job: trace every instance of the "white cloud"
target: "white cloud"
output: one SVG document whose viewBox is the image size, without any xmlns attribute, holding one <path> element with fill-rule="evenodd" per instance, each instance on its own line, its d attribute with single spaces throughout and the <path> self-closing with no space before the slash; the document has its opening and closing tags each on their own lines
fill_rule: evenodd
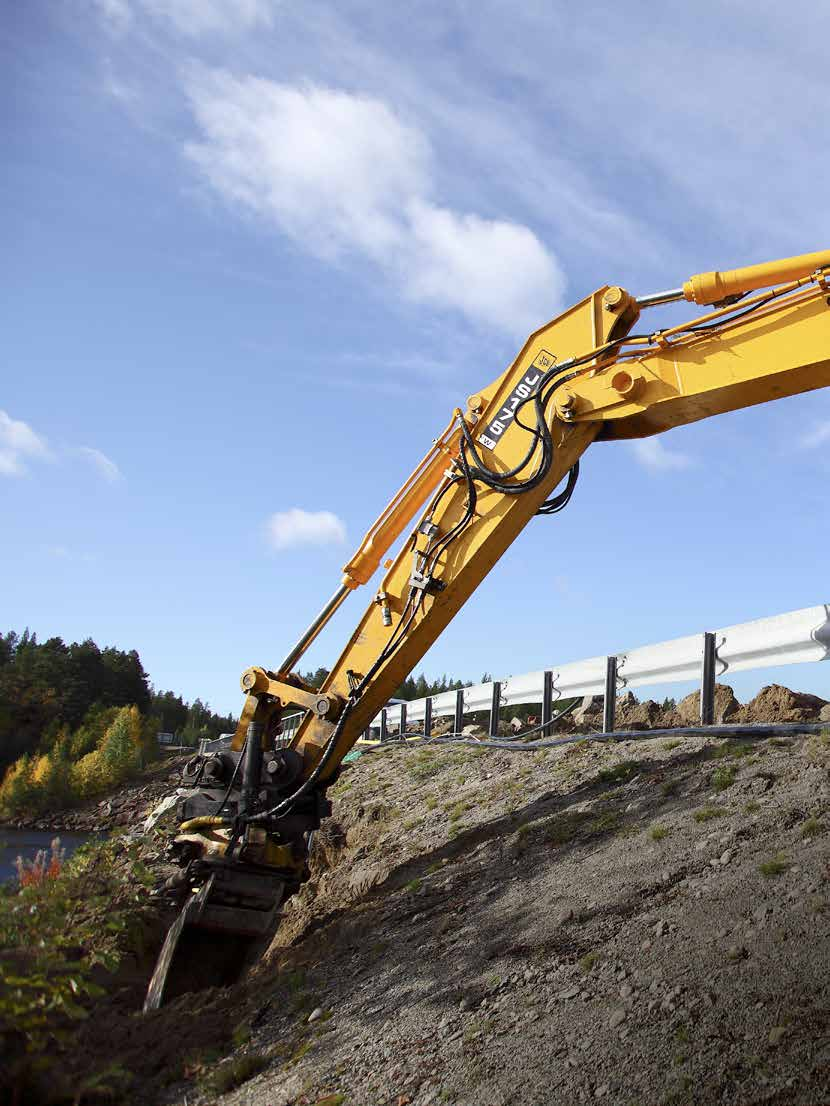
<svg viewBox="0 0 830 1106">
<path fill-rule="evenodd" d="M 201 70 L 191 77 L 187 91 L 203 138 L 186 146 L 186 153 L 215 190 L 229 202 L 270 221 L 301 247 L 329 260 L 343 260 L 357 256 L 378 266 L 407 299 L 458 311 L 477 324 L 521 336 L 560 309 L 564 278 L 556 261 L 531 230 L 519 224 L 456 212 L 433 202 L 432 150 L 425 134 L 403 121 L 382 100 L 313 85 L 292 86 L 254 77 L 236 78 L 226 72 Z"/>
<path fill-rule="evenodd" d="M 107 28 L 115 35 L 122 35 L 131 27 L 133 20 L 133 12 L 129 0 L 92 0 L 94 7 L 98 9 L 99 14 Z"/>
<path fill-rule="evenodd" d="M 117 464 L 108 457 L 100 450 L 90 447 L 80 447 L 78 452 L 88 460 L 97 470 L 102 477 L 109 483 L 113 484 L 119 482 L 122 478 L 122 474 Z"/>
<path fill-rule="evenodd" d="M 554 260 L 532 231 L 518 224 L 484 219 L 474 215 L 463 215 L 416 200 L 409 207 L 412 235 L 408 259 L 415 262 L 408 271 L 405 289 L 410 298 L 440 306 L 452 306 L 474 320 L 507 332 L 525 334 L 545 322 L 559 307 L 564 280 Z"/>
<path fill-rule="evenodd" d="M 150 15 L 171 24 L 179 33 L 196 36 L 204 34 L 251 30 L 272 27 L 276 4 L 271 0 L 139 0 Z"/>
<path fill-rule="evenodd" d="M 274 513 L 267 522 L 267 530 L 270 542 L 274 549 L 278 550 L 307 545 L 342 545 L 346 539 L 345 523 L 336 515 L 328 511 L 309 512 L 299 508 L 292 508 L 287 511 Z"/>
<path fill-rule="evenodd" d="M 12 419 L 5 411 L 0 410 L 0 475 L 12 476 L 23 475 L 27 470 L 25 461 L 33 459 L 48 459 L 50 455 L 45 439 L 38 435 L 25 421 Z"/>
<path fill-rule="evenodd" d="M 815 427 L 801 437 L 800 442 L 801 447 L 807 449 L 816 448 L 830 441 L 830 420 Z"/>
<path fill-rule="evenodd" d="M 166 24 L 178 33 L 195 37 L 210 34 L 248 31 L 272 26 L 276 4 L 275 0 L 132 0 L 93 0 L 106 25 L 116 34 L 121 35 L 132 26 L 136 10 L 140 8 L 157 22 Z"/>
<path fill-rule="evenodd" d="M 644 467 L 653 471 L 666 471 L 687 469 L 694 466 L 695 462 L 693 458 L 681 452 L 667 448 L 659 437 L 652 436 L 632 442 L 632 447 L 636 458 Z"/>
</svg>

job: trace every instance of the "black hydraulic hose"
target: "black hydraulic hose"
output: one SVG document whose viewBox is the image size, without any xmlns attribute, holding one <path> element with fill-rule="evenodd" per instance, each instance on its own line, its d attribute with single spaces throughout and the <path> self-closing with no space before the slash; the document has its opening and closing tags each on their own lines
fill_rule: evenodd
<svg viewBox="0 0 830 1106">
<path fill-rule="evenodd" d="M 514 751 L 533 751 L 586 742 L 607 742 L 638 741 L 669 737 L 711 737 L 729 739 L 745 737 L 770 737 L 784 734 L 815 733 L 827 729 L 827 723 L 767 723 L 761 724 L 729 724 L 667 728 L 647 730 L 627 730 L 570 736 L 548 741 L 524 742 L 499 741 L 484 739 L 478 740 L 457 735 L 446 735 L 430 739 L 433 744 L 458 744 L 481 748 L 486 747 Z"/>
</svg>

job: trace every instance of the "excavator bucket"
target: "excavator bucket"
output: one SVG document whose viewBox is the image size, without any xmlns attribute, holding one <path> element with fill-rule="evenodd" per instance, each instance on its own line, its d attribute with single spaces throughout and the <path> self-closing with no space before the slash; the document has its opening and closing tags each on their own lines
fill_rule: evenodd
<svg viewBox="0 0 830 1106">
<path fill-rule="evenodd" d="M 182 994 L 213 986 L 226 986 L 235 981 L 257 952 L 266 945 L 277 928 L 285 887 L 284 881 L 259 871 L 229 865 L 215 867 L 199 889 L 191 893 L 167 934 L 150 981 L 143 1009 L 145 1013 Z"/>
</svg>

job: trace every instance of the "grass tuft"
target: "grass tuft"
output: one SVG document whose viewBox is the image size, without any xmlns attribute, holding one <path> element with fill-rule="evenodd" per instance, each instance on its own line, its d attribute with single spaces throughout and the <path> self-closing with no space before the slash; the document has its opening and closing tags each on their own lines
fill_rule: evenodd
<svg viewBox="0 0 830 1106">
<path fill-rule="evenodd" d="M 613 783 L 618 783 L 627 781 L 637 774 L 639 770 L 639 765 L 637 761 L 627 760 L 612 766 L 601 769 L 597 775 L 597 779 L 602 782 Z"/>
<path fill-rule="evenodd" d="M 735 769 L 729 766 L 724 765 L 717 768 L 712 775 L 712 786 L 716 792 L 723 792 L 733 785 L 735 781 Z"/>
<path fill-rule="evenodd" d="M 600 954 L 595 951 L 590 951 L 581 958 L 578 962 L 580 968 L 586 975 L 595 969 L 601 958 Z"/>
<path fill-rule="evenodd" d="M 215 1070 L 207 1081 L 207 1087 L 214 1094 L 223 1094 L 239 1086 L 250 1079 L 264 1069 L 268 1064 L 268 1058 L 261 1053 L 253 1052 L 235 1057 Z"/>
<path fill-rule="evenodd" d="M 694 820 L 699 823 L 704 823 L 714 819 L 727 815 L 728 811 L 725 808 L 708 805 L 697 810 L 693 814 Z"/>
<path fill-rule="evenodd" d="M 786 872 L 791 866 L 789 861 L 784 854 L 778 853 L 773 857 L 766 861 L 759 864 L 758 869 L 761 874 L 764 878 L 774 878 Z"/>
<path fill-rule="evenodd" d="M 810 817 L 803 823 L 801 830 L 801 836 L 807 840 L 823 832 L 824 828 L 823 824 L 817 817 Z"/>
<path fill-rule="evenodd" d="M 659 842 L 667 837 L 669 833 L 669 828 L 663 825 L 653 825 L 649 831 L 649 835 L 655 842 Z"/>
</svg>

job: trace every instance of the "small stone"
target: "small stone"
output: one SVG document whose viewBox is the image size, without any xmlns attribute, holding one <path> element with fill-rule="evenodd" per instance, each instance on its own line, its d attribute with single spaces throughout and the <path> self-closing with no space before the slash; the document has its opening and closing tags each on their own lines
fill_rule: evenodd
<svg viewBox="0 0 830 1106">
<path fill-rule="evenodd" d="M 631 985 L 627 984 L 623 984 L 620 988 L 620 997 L 624 1000 L 629 999 L 633 993 L 633 989 Z"/>
<path fill-rule="evenodd" d="M 560 997 L 563 999 L 573 999 L 578 995 L 580 991 L 580 987 L 573 987 L 562 992 Z"/>
<path fill-rule="evenodd" d="M 307 1019 L 307 1023 L 311 1024 L 315 1022 L 320 1019 L 323 1015 L 323 1009 L 317 1006 L 312 1012 Z"/>
<path fill-rule="evenodd" d="M 609 1019 L 609 1027 L 612 1029 L 616 1028 L 624 1022 L 627 1016 L 626 1010 L 622 1008 L 617 1008 L 612 1013 Z"/>
<path fill-rule="evenodd" d="M 656 937 L 663 937 L 668 931 L 668 925 L 665 920 L 661 919 L 654 925 L 654 933 Z"/>
<path fill-rule="evenodd" d="M 720 857 L 720 864 L 723 866 L 727 865 L 731 860 L 733 855 L 731 850 L 726 849 Z"/>
<path fill-rule="evenodd" d="M 604 1097 L 608 1092 L 609 1088 L 608 1083 L 598 1086 L 594 1092 L 595 1097 L 598 1098 Z"/>
</svg>

